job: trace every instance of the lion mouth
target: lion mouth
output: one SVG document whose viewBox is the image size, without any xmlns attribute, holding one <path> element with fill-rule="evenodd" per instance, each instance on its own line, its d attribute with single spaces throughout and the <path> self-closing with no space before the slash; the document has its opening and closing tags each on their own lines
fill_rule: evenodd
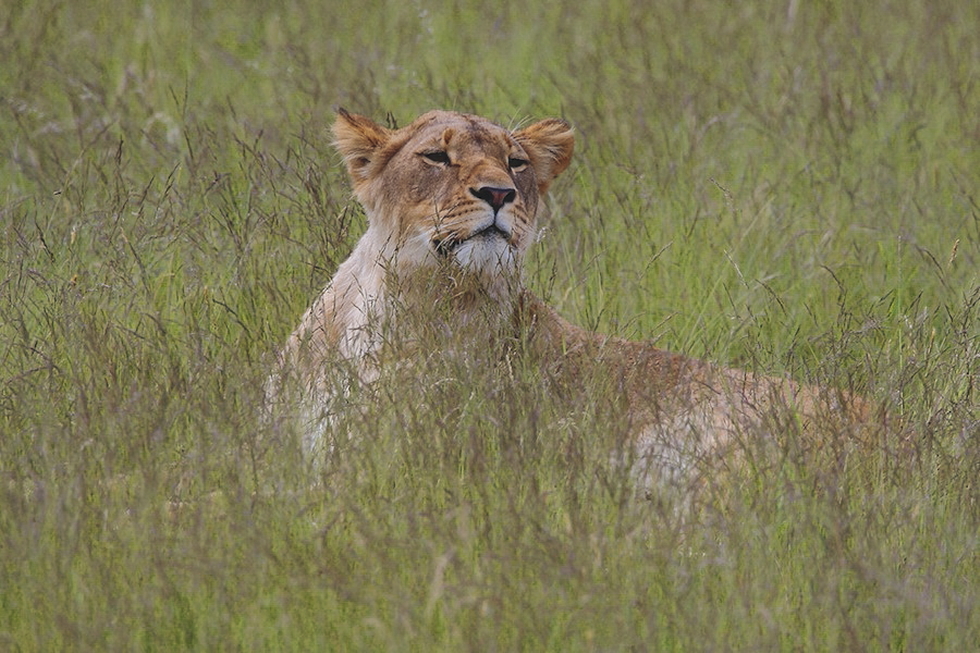
<svg viewBox="0 0 980 653">
<path fill-rule="evenodd" d="M 443 257 L 447 257 L 463 245 L 469 242 L 473 242 L 479 240 L 487 240 L 499 238 L 505 241 L 509 246 L 514 247 L 510 242 L 510 234 L 500 228 L 495 224 L 491 224 L 465 238 L 459 238 L 449 237 L 442 239 L 433 239 L 432 243 L 435 251 Z"/>
</svg>

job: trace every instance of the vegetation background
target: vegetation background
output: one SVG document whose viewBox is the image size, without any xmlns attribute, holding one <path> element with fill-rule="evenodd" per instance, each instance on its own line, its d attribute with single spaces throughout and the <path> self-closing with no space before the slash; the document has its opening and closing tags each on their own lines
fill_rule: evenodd
<svg viewBox="0 0 980 653">
<path fill-rule="evenodd" d="M 975 650 L 980 640 L 978 325 L 980 242 L 980 6 L 977 2 L 620 0 L 479 3 L 472 0 L 206 2 L 3 0 L 0 26 L 0 650 Z M 845 439 L 804 455 L 790 445 L 737 478 L 721 480 L 686 507 L 638 496 L 609 455 L 603 396 L 570 416 L 532 390 L 421 382 L 341 421 L 352 440 L 319 470 L 302 459 L 292 419 L 262 412 L 263 387 L 275 351 L 365 227 L 327 133 L 337 106 L 402 125 L 431 107 L 481 113 L 508 125 L 557 114 L 577 127 L 577 161 L 553 188 L 528 283 L 574 322 L 721 362 L 856 389 L 889 404 L 903 422 L 868 451 L 853 452 Z"/>
</svg>

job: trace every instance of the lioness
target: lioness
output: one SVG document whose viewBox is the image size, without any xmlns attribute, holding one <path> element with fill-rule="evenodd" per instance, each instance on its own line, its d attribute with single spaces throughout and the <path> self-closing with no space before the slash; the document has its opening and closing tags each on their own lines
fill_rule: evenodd
<svg viewBox="0 0 980 653">
<path fill-rule="evenodd" d="M 341 110 L 332 129 L 358 199 L 365 209 L 369 227 L 354 250 L 304 316 L 282 351 L 281 364 L 296 374 L 314 401 L 328 401 L 332 393 L 325 361 L 354 361 L 361 379 L 370 381 L 387 360 L 405 360 L 425 323 L 437 331 L 445 348 L 520 341 L 526 354 L 567 384 L 579 384 L 584 374 L 603 374 L 625 399 L 637 452 L 667 473 L 683 473 L 703 457 L 722 457 L 743 434 L 770 432 L 791 423 L 804 430 L 825 419 L 844 424 L 868 419 L 869 405 L 856 395 L 719 366 L 665 351 L 651 345 L 592 333 L 570 324 L 523 286 L 522 260 L 535 235 L 539 199 L 572 159 L 573 129 L 563 120 L 549 119 L 512 131 L 479 116 L 443 111 L 429 111 L 404 128 L 388 129 L 364 117 Z M 793 416 L 780 427 L 774 414 Z M 446 311 L 429 310 L 440 303 Z"/>
</svg>

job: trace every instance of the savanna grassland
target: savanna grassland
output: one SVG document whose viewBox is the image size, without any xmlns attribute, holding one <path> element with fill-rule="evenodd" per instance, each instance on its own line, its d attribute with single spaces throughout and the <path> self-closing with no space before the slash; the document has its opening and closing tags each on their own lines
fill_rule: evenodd
<svg viewBox="0 0 980 653">
<path fill-rule="evenodd" d="M 980 642 L 980 326 L 980 5 L 974 2 L 690 1 L 427 2 L 70 2 L 5 0 L 0 15 L 0 650 L 411 650 L 416 651 L 975 650 Z M 321 466 L 303 457 L 294 418 L 264 409 L 264 387 L 277 349 L 365 227 L 327 129 L 338 106 L 398 125 L 433 107 L 480 113 L 507 125 L 558 115 L 577 128 L 577 159 L 552 188 L 528 271 L 528 284 L 574 322 L 722 363 L 855 390 L 889 406 L 893 419 L 874 441 L 855 446 L 845 432 L 814 448 L 787 432 L 778 447 L 746 447 L 743 469 L 684 499 L 641 490 L 612 454 L 623 441 L 608 388 L 570 412 L 533 384 L 534 367 L 468 378 L 443 372 L 353 406 L 328 427 L 348 435 Z"/>
</svg>

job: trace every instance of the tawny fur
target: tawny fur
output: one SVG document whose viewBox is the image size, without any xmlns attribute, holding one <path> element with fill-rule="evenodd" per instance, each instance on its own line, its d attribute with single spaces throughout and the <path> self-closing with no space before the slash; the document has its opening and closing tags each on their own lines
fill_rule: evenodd
<svg viewBox="0 0 980 653">
<path fill-rule="evenodd" d="M 400 347 L 408 348 L 419 325 L 411 317 L 444 322 L 435 326 L 449 338 L 473 345 L 473 338 L 521 340 L 524 353 L 566 385 L 580 384 L 586 375 L 600 374 L 624 397 L 638 452 L 659 467 L 678 472 L 707 457 L 723 457 L 743 434 L 772 430 L 773 414 L 790 415 L 803 430 L 821 422 L 860 423 L 872 419 L 872 408 L 862 398 L 840 391 L 718 366 L 658 349 L 652 345 L 594 334 L 568 323 L 525 288 L 521 275 L 524 255 L 535 236 L 538 201 L 555 177 L 569 165 L 573 149 L 572 129 L 563 120 L 546 120 L 512 132 L 478 116 L 438 111 L 427 113 L 402 129 L 386 129 L 368 119 L 341 111 L 334 126 L 337 148 L 343 156 L 357 196 L 368 216 L 369 228 L 284 346 L 280 362 L 298 377 L 312 401 L 330 401 L 330 362 L 353 361 L 362 380 L 369 382 Z M 448 308 L 436 314 L 429 309 L 442 301 Z M 467 335 L 467 324 L 479 322 L 479 330 Z"/>
</svg>

